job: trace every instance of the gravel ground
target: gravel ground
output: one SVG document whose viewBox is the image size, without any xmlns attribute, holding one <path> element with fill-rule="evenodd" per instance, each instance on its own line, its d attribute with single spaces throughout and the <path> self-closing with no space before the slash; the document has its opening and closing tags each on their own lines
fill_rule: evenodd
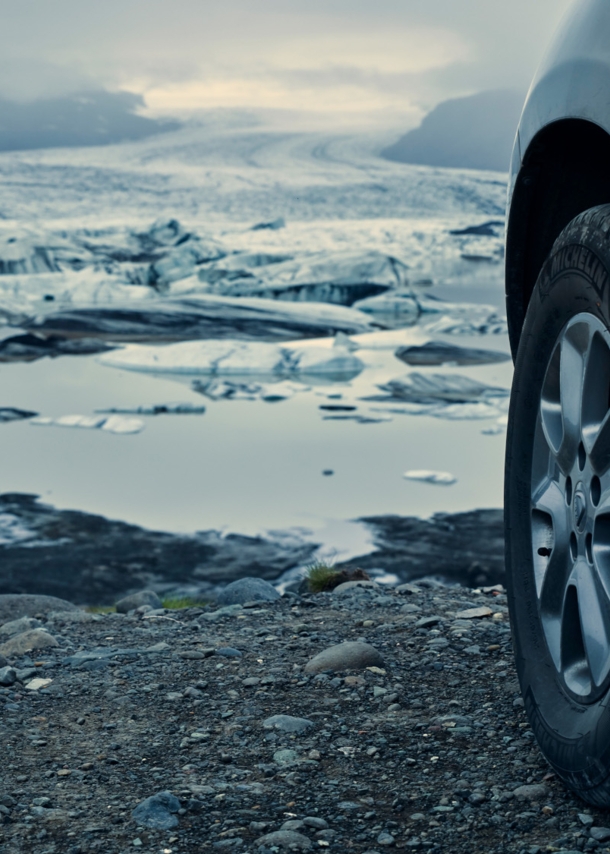
<svg viewBox="0 0 610 854">
<path fill-rule="evenodd" d="M 148 610 L 127 614 L 90 615 L 78 610 L 38 615 L 40 626 L 28 622 L 2 629 L 0 687 L 0 851 L 4 854 L 76 854 L 138 851 L 171 854 L 219 850 L 267 853 L 286 850 L 381 852 L 390 848 L 428 852 L 483 852 L 610 851 L 610 818 L 576 800 L 550 772 L 538 750 L 525 717 L 514 672 L 505 594 L 499 590 L 478 591 L 420 584 L 390 590 L 368 586 L 304 597 L 289 596 L 269 602 L 176 611 Z M 360 644 L 332 651 L 320 666 L 310 660 L 329 647 L 348 641 Z M 47 631 L 58 644 L 24 654 L 11 650 L 53 642 L 40 630 Z M 18 629 L 36 632 L 7 637 Z"/>
</svg>

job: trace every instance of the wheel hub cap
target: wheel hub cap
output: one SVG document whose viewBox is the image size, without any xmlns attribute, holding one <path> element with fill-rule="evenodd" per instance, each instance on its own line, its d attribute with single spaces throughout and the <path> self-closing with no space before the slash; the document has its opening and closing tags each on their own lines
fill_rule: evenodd
<svg viewBox="0 0 610 854">
<path fill-rule="evenodd" d="M 610 334 L 603 323 L 591 314 L 583 313 L 574 317 L 561 332 L 549 360 L 540 396 L 533 447 L 531 489 L 531 522 L 534 571 L 539 614 L 550 655 L 565 689 L 580 703 L 594 702 L 610 685 Z"/>
</svg>

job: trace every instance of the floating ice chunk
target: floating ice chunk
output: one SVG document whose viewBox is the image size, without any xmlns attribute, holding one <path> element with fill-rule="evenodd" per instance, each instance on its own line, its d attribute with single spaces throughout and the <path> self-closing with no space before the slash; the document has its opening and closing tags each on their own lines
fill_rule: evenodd
<svg viewBox="0 0 610 854">
<path fill-rule="evenodd" d="M 302 254 L 301 257 L 279 262 L 274 259 L 271 264 L 258 266 L 253 273 L 249 255 L 245 256 L 246 263 L 239 267 L 240 254 L 235 255 L 200 269 L 198 276 L 201 281 L 207 283 L 213 292 L 235 296 L 254 296 L 291 301 L 310 301 L 349 305 L 370 296 L 405 285 L 407 267 L 396 259 L 376 251 L 360 252 L 326 252 Z"/>
<path fill-rule="evenodd" d="M 364 367 L 364 363 L 347 349 L 337 348 L 299 348 L 293 345 L 289 348 L 272 343 L 223 340 L 209 340 L 182 343 L 164 346 L 149 346 L 131 345 L 101 356 L 101 364 L 136 371 L 193 375 L 209 374 L 214 376 L 249 375 L 286 377 L 297 374 L 320 375 L 336 379 L 350 379 L 360 373 Z"/>
<path fill-rule="evenodd" d="M 456 483 L 458 479 L 451 474 L 446 472 L 442 472 L 425 470 L 412 470 L 404 473 L 403 477 L 406 479 L 438 485 L 448 486 Z"/>
<path fill-rule="evenodd" d="M 394 402 L 403 401 L 424 404 L 443 402 L 448 403 L 469 403 L 492 398 L 502 398 L 508 396 L 510 392 L 506 388 L 490 386 L 459 374 L 421 374 L 417 372 L 413 372 L 402 378 L 391 380 L 386 384 L 377 386 L 387 394 L 384 396 L 371 396 L 364 399 L 382 402 Z M 114 355 L 110 353 L 105 358 L 110 358 Z"/>
<path fill-rule="evenodd" d="M 494 425 L 491 426 L 482 430 L 481 433 L 485 435 L 500 435 L 507 431 L 506 430 L 508 425 L 508 415 L 504 414 L 498 418 Z"/>
<path fill-rule="evenodd" d="M 258 223 L 251 227 L 251 231 L 268 230 L 278 230 L 283 228 L 287 225 L 284 217 L 280 216 L 274 220 L 265 222 Z"/>
<path fill-rule="evenodd" d="M 499 351 L 478 349 L 462 347 L 441 341 L 429 341 L 421 345 L 410 345 L 401 347 L 394 352 L 397 358 L 410 365 L 428 366 L 445 364 L 472 365 L 497 363 L 510 360 L 510 355 Z"/>
<path fill-rule="evenodd" d="M 476 316 L 472 318 L 464 317 L 457 318 L 449 315 L 444 315 L 436 320 L 425 324 L 424 329 L 429 335 L 440 334 L 474 335 L 483 334 L 507 335 L 508 329 L 506 318 L 493 312 L 482 318 Z"/>
<path fill-rule="evenodd" d="M 472 403 L 459 403 L 433 408 L 427 413 L 433 417 L 448 420 L 483 420 L 496 417 L 500 414 L 501 410 L 490 401 L 486 402 Z"/>
<path fill-rule="evenodd" d="M 102 416 L 66 415 L 55 419 L 48 417 L 38 417 L 30 420 L 30 424 L 38 426 L 55 426 L 88 429 L 97 429 L 116 434 L 133 434 L 141 432 L 145 426 L 144 422 L 136 418 L 130 418 L 119 415 Z"/>
<path fill-rule="evenodd" d="M 104 414 L 121 415 L 142 415 L 146 416 L 169 415 L 197 415 L 204 414 L 206 410 L 205 406 L 200 406 L 190 403 L 172 403 L 168 404 L 161 404 L 149 406 L 141 406 L 133 408 L 115 408 L 104 410 L 97 411 Z"/>
<path fill-rule="evenodd" d="M 214 240 L 203 240 L 197 237 L 192 237 L 171 250 L 165 256 L 151 264 L 148 275 L 148 283 L 155 285 L 167 285 L 175 281 L 187 278 L 193 274 L 197 265 L 223 257 L 227 252 Z"/>
<path fill-rule="evenodd" d="M 7 423 L 19 420 L 30 419 L 38 415 L 36 412 L 7 407 L 0 407 L 0 423 Z"/>
<path fill-rule="evenodd" d="M 150 288 L 131 287 L 145 299 L 136 304 L 127 302 L 106 307 L 72 307 L 28 319 L 22 319 L 20 325 L 38 333 L 49 335 L 65 334 L 89 336 L 102 336 L 115 340 L 135 340 L 157 336 L 166 340 L 180 340 L 198 338 L 272 338 L 330 335 L 340 331 L 351 334 L 372 331 L 374 326 L 366 315 L 351 308 L 320 303 L 286 303 L 267 299 L 222 297 L 215 295 L 199 295 L 180 300 L 159 298 Z M 0 305 L 2 281 L 0 277 Z"/>
<path fill-rule="evenodd" d="M 391 317 L 398 320 L 416 319 L 421 312 L 417 299 L 411 290 L 396 290 L 365 298 L 354 303 L 353 307 L 363 312 L 375 315 L 379 315 L 385 318 Z"/>
</svg>

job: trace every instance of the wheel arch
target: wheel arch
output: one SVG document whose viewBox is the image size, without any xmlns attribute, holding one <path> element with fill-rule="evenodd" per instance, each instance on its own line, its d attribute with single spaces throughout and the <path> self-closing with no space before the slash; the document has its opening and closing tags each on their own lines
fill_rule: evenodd
<svg viewBox="0 0 610 854">
<path fill-rule="evenodd" d="M 506 294 L 509 334 L 512 353 L 515 358 L 529 300 L 540 271 L 556 239 L 568 223 L 580 213 L 594 206 L 610 202 L 610 135 L 598 125 L 583 119 L 564 119 L 545 126 L 533 139 L 523 157 L 512 197 L 507 227 L 506 250 Z"/>
</svg>

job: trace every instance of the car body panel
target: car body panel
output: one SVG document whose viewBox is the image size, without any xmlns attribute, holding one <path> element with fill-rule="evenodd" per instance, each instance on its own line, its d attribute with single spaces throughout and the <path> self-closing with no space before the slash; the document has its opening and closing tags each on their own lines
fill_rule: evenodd
<svg viewBox="0 0 610 854">
<path fill-rule="evenodd" d="M 518 171 L 531 143 L 544 127 L 564 119 L 579 119 L 594 123 L 610 134 L 610 3 L 606 0 L 577 0 L 565 16 L 548 51 L 537 72 L 526 100 L 517 135 L 510 171 L 509 202 L 512 196 Z"/>
</svg>

